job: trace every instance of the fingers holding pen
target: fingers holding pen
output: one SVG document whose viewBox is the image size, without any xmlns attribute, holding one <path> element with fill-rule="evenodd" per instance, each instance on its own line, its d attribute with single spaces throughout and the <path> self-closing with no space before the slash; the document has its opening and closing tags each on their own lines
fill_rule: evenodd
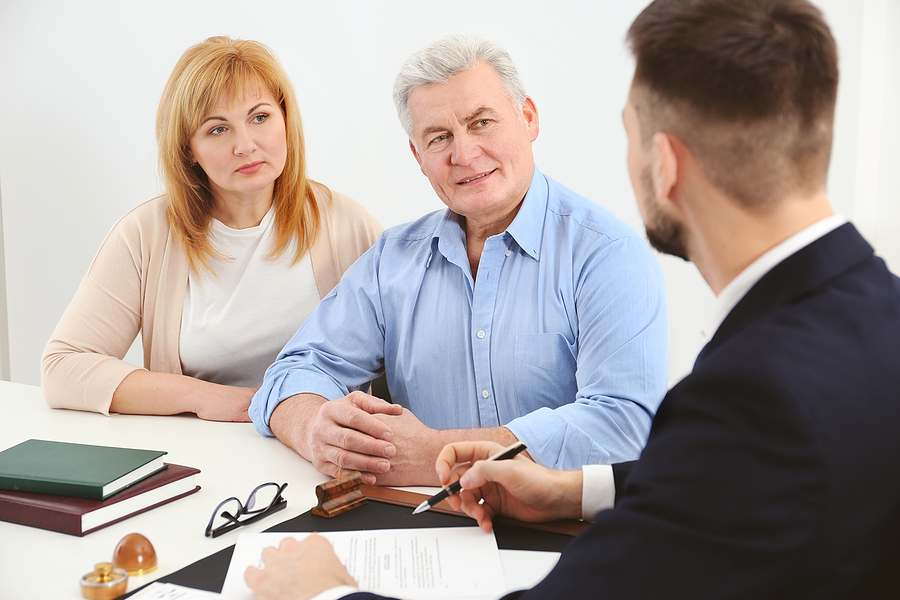
<svg viewBox="0 0 900 600">
<path fill-rule="evenodd" d="M 435 464 L 436 470 L 442 486 L 446 486 L 457 480 L 474 462 L 487 459 L 501 451 L 505 448 L 498 443 L 486 441 L 475 441 L 473 442 L 459 442 L 446 445 L 439 454 Z"/>
<path fill-rule="evenodd" d="M 458 480 L 462 489 L 458 494 L 450 495 L 448 501 L 453 509 L 461 510 L 476 520 L 481 528 L 488 532 L 492 530 L 493 518 L 503 513 L 511 498 L 504 486 L 510 478 L 510 472 L 515 473 L 516 469 L 510 469 L 510 463 L 519 462 L 515 458 L 515 453 L 522 450 L 490 442 L 462 442 L 445 446 L 436 462 L 436 469 L 444 486 Z M 519 456 L 519 460 L 533 464 L 530 459 Z"/>
</svg>

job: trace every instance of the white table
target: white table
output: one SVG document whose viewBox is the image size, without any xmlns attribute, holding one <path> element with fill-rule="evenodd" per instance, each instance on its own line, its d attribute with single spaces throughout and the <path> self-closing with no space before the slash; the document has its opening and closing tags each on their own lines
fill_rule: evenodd
<svg viewBox="0 0 900 600">
<path fill-rule="evenodd" d="M 250 423 L 217 423 L 186 415 L 165 417 L 129 415 L 104 416 L 96 413 L 49 409 L 38 387 L 0 381 L 0 450 L 31 438 L 168 451 L 165 461 L 197 468 L 202 472 L 196 477 L 201 489 L 194 494 L 80 537 L 0 521 L 0 600 L 36 599 L 75 600 L 82 598 L 78 581 L 99 562 L 110 562 L 115 546 L 127 533 L 143 533 L 153 544 L 158 556 L 158 569 L 147 575 L 129 578 L 128 592 L 234 544 L 239 532 L 260 532 L 276 524 L 306 512 L 316 504 L 315 486 L 329 479 L 274 438 L 261 437 Z M 204 537 L 204 529 L 215 506 L 232 495 L 243 500 L 259 484 L 271 481 L 289 484 L 283 496 L 289 501 L 286 509 L 215 539 Z M 557 553 L 500 551 L 509 590 L 529 588 L 537 582 L 556 564 Z M 411 487 L 402 489 L 431 494 L 435 488 Z"/>
<path fill-rule="evenodd" d="M 309 510 L 316 505 L 315 486 L 328 479 L 274 438 L 261 437 L 249 423 L 221 423 L 205 421 L 192 416 L 165 417 L 124 415 L 109 417 L 93 413 L 50 409 L 45 403 L 38 387 L 0 381 L 0 450 L 31 438 L 168 451 L 165 461 L 197 468 L 202 472 L 196 476 L 201 491 L 82 537 L 0 522 L 0 599 L 33 598 L 63 600 L 81 598 L 79 579 L 98 562 L 108 562 L 119 539 L 134 531 L 145 535 L 156 548 L 159 566 L 152 574 L 129 578 L 129 591 L 235 543 L 238 530 L 258 532 Z M 288 501 L 287 508 L 266 518 L 215 539 L 204 537 L 204 530 L 213 509 L 221 501 L 234 495 L 243 501 L 256 485 L 270 481 L 289 484 L 284 494 Z"/>
</svg>

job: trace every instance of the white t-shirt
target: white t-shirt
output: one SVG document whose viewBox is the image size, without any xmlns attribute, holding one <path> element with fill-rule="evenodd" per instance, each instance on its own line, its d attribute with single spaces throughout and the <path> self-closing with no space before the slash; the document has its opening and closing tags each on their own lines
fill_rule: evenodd
<svg viewBox="0 0 900 600">
<path fill-rule="evenodd" d="M 269 255 L 275 235 L 274 208 L 271 208 L 258 226 L 239 230 L 232 229 L 213 219 L 209 234 L 214 247 L 233 261 L 211 261 L 214 272 L 190 273 L 185 297 L 180 334 L 180 357 L 184 374 L 203 380 L 226 385 L 255 388 L 261 384 L 265 371 L 274 361 L 278 353 L 304 322 L 320 300 L 309 253 L 291 267 L 293 252 L 290 248 L 276 259 L 270 259 Z"/>
</svg>

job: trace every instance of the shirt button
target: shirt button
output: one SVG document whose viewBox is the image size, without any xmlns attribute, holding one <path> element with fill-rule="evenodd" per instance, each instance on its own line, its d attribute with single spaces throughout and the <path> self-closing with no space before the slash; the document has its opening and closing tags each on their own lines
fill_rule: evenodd
<svg viewBox="0 0 900 600">
<path fill-rule="evenodd" d="M 481 330 L 479 330 L 476 335 L 480 339 L 482 339 L 486 336 L 485 331 Z"/>
<path fill-rule="evenodd" d="M 489 398 L 490 395 L 488 390 L 483 390 L 482 393 L 482 397 L 486 399 Z"/>
<path fill-rule="evenodd" d="M 509 250 L 508 249 L 505 253 L 505 256 L 509 257 L 511 255 L 511 251 Z"/>
</svg>

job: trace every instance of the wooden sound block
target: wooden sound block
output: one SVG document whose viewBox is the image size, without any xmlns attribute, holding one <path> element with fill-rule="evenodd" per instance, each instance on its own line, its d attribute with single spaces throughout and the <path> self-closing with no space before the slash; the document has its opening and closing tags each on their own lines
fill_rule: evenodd
<svg viewBox="0 0 900 600">
<path fill-rule="evenodd" d="M 316 486 L 316 494 L 320 503 L 310 511 L 315 515 L 330 518 L 366 504 L 367 500 L 360 490 L 362 481 L 360 472 L 355 472 Z"/>
</svg>

